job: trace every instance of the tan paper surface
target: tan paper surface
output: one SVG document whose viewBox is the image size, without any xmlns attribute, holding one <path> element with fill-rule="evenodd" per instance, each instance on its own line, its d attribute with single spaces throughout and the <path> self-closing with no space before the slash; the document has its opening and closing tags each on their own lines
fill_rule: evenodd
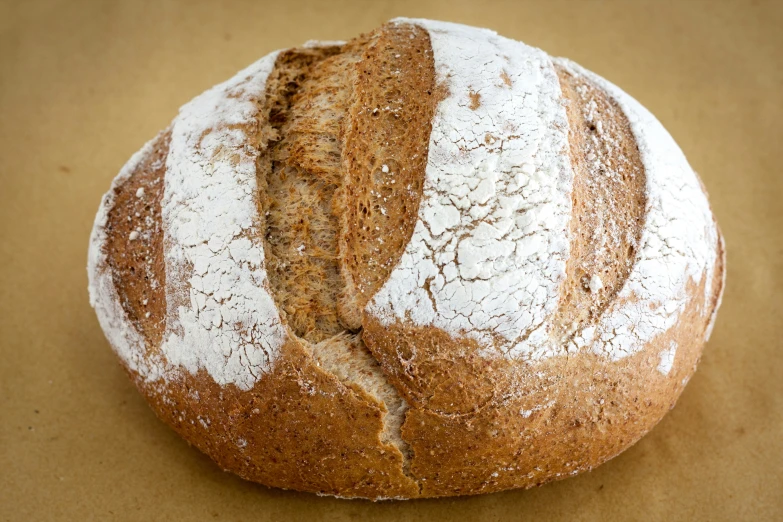
<svg viewBox="0 0 783 522">
<path fill-rule="evenodd" d="M 0 2 L 0 407 L 0 520 L 522 520 L 783 520 L 783 237 L 783 2 L 581 2 L 404 1 L 385 3 L 334 0 L 328 3 L 252 0 L 245 2 L 130 1 L 121 3 L 90 1 Z M 223 472 L 157 420 L 120 369 L 87 302 L 85 263 L 88 237 L 100 197 L 126 159 L 170 120 L 185 101 L 275 48 L 297 45 L 309 39 L 346 39 L 399 15 L 446 19 L 486 27 L 575 60 L 621 86 L 654 112 L 671 132 L 703 179 L 728 245 L 728 285 L 717 325 L 698 371 L 675 408 L 649 436 L 622 455 L 591 473 L 536 489 L 469 498 L 372 504 L 269 489 L 243 481 Z"/>
</svg>

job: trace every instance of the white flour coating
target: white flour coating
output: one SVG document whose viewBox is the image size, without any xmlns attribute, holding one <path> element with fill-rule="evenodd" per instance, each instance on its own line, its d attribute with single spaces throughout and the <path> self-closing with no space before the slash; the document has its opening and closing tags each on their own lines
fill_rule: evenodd
<svg viewBox="0 0 783 522">
<path fill-rule="evenodd" d="M 675 354 L 677 346 L 676 342 L 672 341 L 669 348 L 662 351 L 659 356 L 659 363 L 657 369 L 660 373 L 664 375 L 668 375 L 673 367 Z"/>
<path fill-rule="evenodd" d="M 367 307 L 384 324 L 407 319 L 417 325 L 433 325 L 453 335 L 471 337 L 512 357 L 539 357 L 549 354 L 547 321 L 557 307 L 558 286 L 565 277 L 573 176 L 568 155 L 568 123 L 557 76 L 550 58 L 542 51 L 482 29 L 434 21 L 398 19 L 424 27 L 430 35 L 438 81 L 445 85 L 449 94 L 439 104 L 433 121 L 422 201 L 414 233 L 397 267 Z"/>
<path fill-rule="evenodd" d="M 586 77 L 601 87 L 616 101 L 627 117 L 638 146 L 646 177 L 646 217 L 639 244 L 636 263 L 618 296 L 602 317 L 597 329 L 575 340 L 577 345 L 589 344 L 591 338 L 596 338 L 591 350 L 615 360 L 634 354 L 657 336 L 675 325 L 688 303 L 687 286 L 690 281 L 698 285 L 705 276 L 705 299 L 708 304 L 716 259 L 717 231 L 706 197 L 697 178 L 677 144 L 656 118 L 633 98 L 606 80 L 565 59 L 557 59 L 557 63 L 568 69 L 574 75 Z M 702 313 L 710 312 L 706 305 Z"/>
<path fill-rule="evenodd" d="M 90 303 L 95 310 L 100 324 L 111 346 L 129 369 L 150 380 L 156 380 L 162 376 L 164 365 L 160 358 L 154 353 L 147 354 L 145 341 L 142 335 L 128 319 L 122 305 L 113 280 L 111 270 L 107 263 L 107 256 L 104 249 L 107 241 L 106 227 L 109 213 L 114 205 L 114 196 L 117 188 L 127 181 L 142 160 L 154 151 L 153 144 L 157 141 L 157 137 L 149 142 L 131 157 L 114 179 L 108 192 L 104 195 L 94 222 L 88 252 L 88 287 Z"/>
<path fill-rule="evenodd" d="M 191 374 L 204 368 L 219 385 L 233 383 L 241 389 L 250 389 L 259 377 L 269 369 L 286 337 L 286 333 L 268 288 L 267 275 L 263 265 L 264 255 L 256 197 L 256 161 L 260 151 L 249 144 L 250 138 L 245 129 L 255 130 L 259 99 L 263 100 L 267 78 L 274 66 L 277 52 L 263 58 L 228 81 L 212 88 L 183 107 L 173 124 L 162 203 L 166 272 L 167 322 L 162 351 L 170 364 L 186 368 Z"/>
<path fill-rule="evenodd" d="M 592 293 L 596 293 L 600 291 L 603 287 L 603 283 L 601 279 L 598 275 L 594 275 L 590 278 L 589 285 L 589 289 Z"/>
</svg>

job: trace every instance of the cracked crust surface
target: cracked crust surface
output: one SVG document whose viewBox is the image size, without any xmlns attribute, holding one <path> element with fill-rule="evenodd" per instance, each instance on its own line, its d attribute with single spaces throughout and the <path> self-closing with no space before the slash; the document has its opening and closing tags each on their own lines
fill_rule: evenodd
<svg viewBox="0 0 783 522">
<path fill-rule="evenodd" d="M 651 429 L 674 404 L 694 370 L 717 310 L 724 283 L 723 244 L 695 175 L 662 127 L 619 89 L 571 64 L 485 30 L 422 20 L 398 20 L 346 44 L 317 44 L 272 54 L 185 106 L 177 120 L 126 164 L 101 205 L 90 246 L 91 299 L 106 334 L 132 378 L 160 418 L 225 469 L 267 485 L 346 497 L 405 498 L 474 494 L 536 485 L 586 471 L 624 450 Z M 678 287 L 661 288 L 656 258 L 669 262 Z M 691 220 L 695 230 L 686 238 L 674 216 Z M 643 293 L 648 279 L 655 295 Z M 678 208 L 688 200 L 696 211 Z"/>
</svg>

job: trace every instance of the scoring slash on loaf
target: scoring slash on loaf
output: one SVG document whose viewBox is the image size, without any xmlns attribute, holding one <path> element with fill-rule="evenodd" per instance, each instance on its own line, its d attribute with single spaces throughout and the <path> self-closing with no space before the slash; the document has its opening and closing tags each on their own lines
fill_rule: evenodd
<svg viewBox="0 0 783 522">
<path fill-rule="evenodd" d="M 272 53 L 184 106 L 173 123 L 127 162 L 101 203 L 89 246 L 90 299 L 104 332 L 130 376 L 160 418 L 225 469 L 266 485 L 332 495 L 375 499 L 450 496 L 530 487 L 589 470 L 623 451 L 650 430 L 675 403 L 692 373 L 712 328 L 724 286 L 724 246 L 700 182 L 673 139 L 650 113 L 617 87 L 573 63 L 483 29 L 427 20 L 397 19 L 349 42 L 316 42 Z"/>
</svg>

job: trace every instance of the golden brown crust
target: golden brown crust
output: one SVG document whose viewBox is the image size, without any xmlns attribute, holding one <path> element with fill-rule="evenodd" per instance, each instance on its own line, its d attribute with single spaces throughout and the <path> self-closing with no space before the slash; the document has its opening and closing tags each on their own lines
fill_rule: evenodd
<svg viewBox="0 0 783 522">
<path fill-rule="evenodd" d="M 268 95 L 259 113 L 260 142 L 271 144 L 259 160 L 259 209 L 267 213 L 266 253 L 272 291 L 290 329 L 272 369 L 246 391 L 231 384 L 221 386 L 206 372 L 178 371 L 154 381 L 128 369 L 130 376 L 160 418 L 225 469 L 266 485 L 348 497 L 405 498 L 474 494 L 536 485 L 587 470 L 615 456 L 648 432 L 677 401 L 701 354 L 705 334 L 723 291 L 723 244 L 719 234 L 718 258 L 708 296 L 705 281 L 687 287 L 688 303 L 677 323 L 636 354 L 614 362 L 586 350 L 531 363 L 481 355 L 476 341 L 401 322 L 386 326 L 361 313 L 368 299 L 383 285 L 411 237 L 419 205 L 432 118 L 439 98 L 429 39 L 425 30 L 395 23 L 346 45 L 282 53 L 268 84 Z M 629 275 L 644 216 L 644 170 L 626 118 L 609 96 L 595 85 L 557 69 L 568 105 L 572 164 L 575 169 L 572 250 L 552 336 L 565 344 L 577 325 L 595 324 Z M 157 350 L 164 333 L 166 307 L 164 243 L 160 209 L 170 135 L 164 132 L 127 180 L 117 186 L 107 221 L 106 259 L 125 315 L 146 339 L 149 352 Z M 603 164 L 626 174 L 596 186 L 586 155 L 603 153 Z M 606 254 L 587 234 L 601 225 L 626 229 Z M 602 115 L 609 134 L 597 135 L 584 113 L 590 101 Z M 351 366 L 339 359 L 357 350 L 366 358 L 365 344 L 379 364 Z M 661 353 L 676 344 L 676 358 L 668 372 L 660 371 Z M 585 279 L 600 272 L 603 288 L 593 292 Z M 299 260 L 298 243 L 321 248 Z M 332 358 L 329 345 L 351 345 Z M 403 427 L 388 422 L 393 408 Z M 367 383 L 380 380 L 385 385 L 373 390 Z M 362 341 L 346 332 L 360 329 Z M 614 148 L 605 148 L 610 133 Z"/>
<path fill-rule="evenodd" d="M 511 382 L 512 364 L 509 360 L 488 358 L 479 354 L 477 341 L 463 338 L 454 338 L 435 327 L 419 327 L 398 323 L 386 326 L 379 323 L 377 319 L 369 317 L 365 321 L 363 336 L 365 342 L 382 366 L 388 377 L 413 408 L 420 408 L 451 415 L 467 414 L 502 400 Z"/>
<path fill-rule="evenodd" d="M 134 381 L 150 403 L 156 414 L 183 437 L 209 456 L 223 468 L 247 479 L 276 487 L 351 497 L 388 498 L 418 496 L 418 486 L 402 473 L 401 455 L 393 446 L 381 444 L 378 437 L 382 424 L 382 413 L 376 401 L 366 395 L 345 386 L 338 380 L 320 369 L 296 340 L 285 343 L 273 372 L 262 379 L 250 391 L 242 391 L 231 385 L 221 387 L 203 371 L 195 375 L 184 373 L 181 378 L 164 384 L 149 383 L 133 374 Z"/>
</svg>

